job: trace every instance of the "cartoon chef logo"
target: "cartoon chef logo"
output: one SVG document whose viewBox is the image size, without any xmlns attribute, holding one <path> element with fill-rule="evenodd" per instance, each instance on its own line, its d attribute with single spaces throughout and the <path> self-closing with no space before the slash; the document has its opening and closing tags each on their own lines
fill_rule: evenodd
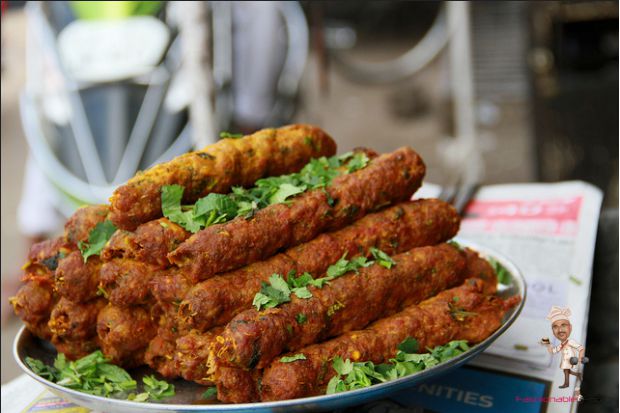
<svg viewBox="0 0 620 413">
<path fill-rule="evenodd" d="M 560 353 L 561 357 L 560 367 L 564 373 L 564 382 L 559 388 L 568 388 L 570 375 L 576 376 L 577 380 L 576 393 L 579 394 L 580 387 L 579 384 L 582 379 L 582 375 L 579 371 L 579 366 L 589 360 L 584 356 L 585 352 L 585 347 L 570 338 L 572 330 L 572 326 L 569 319 L 571 312 L 569 308 L 563 308 L 556 306 L 552 306 L 551 310 L 546 318 L 551 322 L 551 327 L 553 334 L 560 342 L 557 346 L 553 346 L 550 342 L 549 338 L 543 338 L 540 343 L 545 346 L 550 354 Z"/>
</svg>

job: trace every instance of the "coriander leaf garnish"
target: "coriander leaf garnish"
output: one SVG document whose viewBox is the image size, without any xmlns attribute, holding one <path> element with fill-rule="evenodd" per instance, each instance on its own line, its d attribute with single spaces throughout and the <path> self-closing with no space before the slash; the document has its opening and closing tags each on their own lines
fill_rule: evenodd
<svg viewBox="0 0 620 413">
<path fill-rule="evenodd" d="M 397 348 L 400 352 L 405 353 L 417 353 L 419 349 L 419 344 L 417 340 L 413 338 L 409 337 L 407 337 L 404 341 L 399 344 Z"/>
<path fill-rule="evenodd" d="M 188 231 L 194 233 L 201 229 L 201 224 L 195 220 L 192 211 L 184 211 L 181 205 L 184 189 L 181 185 L 166 185 L 161 188 L 162 195 L 161 199 L 162 205 L 162 214 L 171 221 L 181 226 Z"/>
<path fill-rule="evenodd" d="M 297 314 L 295 318 L 298 324 L 303 324 L 307 322 L 307 316 L 304 314 L 301 313 Z"/>
<path fill-rule="evenodd" d="M 284 183 L 279 186 L 278 190 L 269 198 L 270 204 L 274 204 L 281 203 L 285 202 L 289 197 L 299 194 L 305 191 L 306 187 L 304 186 L 298 186 L 288 183 Z"/>
<path fill-rule="evenodd" d="M 351 173 L 364 167 L 368 164 L 369 160 L 366 154 L 357 152 L 328 158 L 324 157 L 312 159 L 297 173 L 259 179 L 255 183 L 254 187 L 249 188 L 233 187 L 230 193 L 225 195 L 212 193 L 196 201 L 194 205 L 182 205 L 184 188 L 179 185 L 166 185 L 161 188 L 161 201 L 163 215 L 171 221 L 194 233 L 208 226 L 226 222 L 238 217 L 251 219 L 257 211 L 271 205 L 290 202 L 290 199 L 307 191 L 322 188 L 326 191 L 328 205 L 333 206 L 335 202 L 325 188 L 331 184 L 334 178 L 344 173 Z M 234 137 L 236 136 L 223 131 L 221 137 Z"/>
<path fill-rule="evenodd" d="M 310 291 L 309 291 L 307 287 L 302 287 L 300 288 L 296 288 L 292 291 L 298 298 L 303 299 L 307 299 L 312 297 L 312 295 Z"/>
<path fill-rule="evenodd" d="M 253 304 L 259 311 L 264 308 L 272 308 L 284 303 L 289 302 L 291 293 L 301 299 L 308 299 L 312 297 L 312 293 L 308 287 L 322 288 L 331 281 L 349 272 L 359 273 L 360 268 L 368 267 L 376 263 L 389 269 L 395 263 L 388 255 L 374 247 L 370 252 L 378 258 L 378 261 L 369 260 L 363 256 L 356 257 L 350 260 L 346 259 L 347 252 L 335 263 L 328 268 L 324 277 L 313 279 L 310 273 L 305 272 L 297 278 L 294 270 L 287 274 L 286 281 L 280 274 L 273 274 L 270 278 L 268 283 L 263 282 L 260 291 L 254 297 Z M 338 308 L 334 308 L 332 312 L 337 311 Z"/>
<path fill-rule="evenodd" d="M 280 361 L 284 363 L 288 363 L 300 360 L 306 360 L 306 356 L 302 353 L 298 354 L 297 354 L 290 356 L 285 356 L 281 358 L 280 357 Z"/>
<path fill-rule="evenodd" d="M 358 273 L 360 268 L 367 267 L 372 265 L 376 262 L 367 260 L 367 258 L 362 256 L 358 257 L 348 260 L 346 258 L 347 253 L 345 253 L 336 263 L 328 267 L 326 274 L 328 279 L 332 280 L 352 271 Z"/>
<path fill-rule="evenodd" d="M 149 396 L 149 394 L 145 392 L 137 394 L 133 393 L 132 393 L 128 395 L 127 399 L 131 401 L 138 402 L 144 402 L 148 400 Z"/>
<path fill-rule="evenodd" d="M 175 386 L 162 380 L 157 380 L 154 375 L 153 375 L 143 377 L 144 389 L 151 399 L 158 400 L 169 397 L 174 396 L 175 392 Z"/>
<path fill-rule="evenodd" d="M 99 255 L 105 245 L 117 228 L 115 226 L 111 221 L 105 219 L 105 221 L 98 223 L 89 233 L 87 242 L 80 241 L 78 245 L 85 263 L 91 255 Z"/>
<path fill-rule="evenodd" d="M 222 139 L 226 138 L 237 139 L 242 138 L 244 135 L 240 133 L 231 133 L 226 131 L 222 131 L 221 133 L 220 131 L 219 137 Z"/>
<path fill-rule="evenodd" d="M 217 396 L 217 387 L 213 386 L 208 388 L 207 389 L 206 391 L 202 393 L 202 398 L 205 399 L 209 399 L 213 398 Z"/>
<path fill-rule="evenodd" d="M 287 283 L 280 274 L 273 273 L 269 279 L 269 284 L 264 282 L 261 283 L 261 290 L 254 296 L 253 304 L 257 309 L 259 311 L 264 308 L 272 308 L 282 303 L 289 302 L 290 300 L 290 295 L 291 291 Z"/>
<path fill-rule="evenodd" d="M 373 257 L 374 257 L 378 264 L 388 269 L 395 265 L 395 261 L 388 255 L 384 252 L 374 247 L 370 247 L 370 251 Z"/>
<path fill-rule="evenodd" d="M 429 353 L 418 354 L 418 343 L 416 339 L 408 338 L 398 346 L 396 357 L 390 359 L 388 363 L 376 365 L 370 361 L 364 362 L 354 362 L 337 357 L 333 358 L 332 367 L 337 374 L 328 382 L 326 393 L 331 394 L 370 386 L 370 385 L 400 378 L 429 368 L 458 355 L 469 349 L 466 341 L 462 340 L 451 341 L 445 345 L 429 349 Z"/>
<path fill-rule="evenodd" d="M 510 274 L 506 268 L 500 263 L 496 260 L 492 258 L 489 258 L 488 260 L 495 272 L 499 283 L 505 285 L 509 284 L 510 276 Z"/>
<path fill-rule="evenodd" d="M 139 402 L 145 401 L 149 399 L 157 400 L 174 395 L 174 386 L 164 381 L 157 380 L 154 376 L 147 376 L 143 378 L 145 392 L 137 394 L 129 392 L 137 389 L 137 384 L 125 370 L 118 366 L 109 363 L 101 351 L 98 350 L 76 361 L 68 361 L 64 354 L 60 353 L 56 358 L 53 366 L 47 366 L 42 361 L 26 357 L 25 362 L 35 373 L 62 386 L 86 393 L 100 396 L 120 398 L 125 398 Z"/>
<path fill-rule="evenodd" d="M 101 351 L 97 350 L 89 355 L 75 361 L 67 361 L 63 353 L 59 354 L 56 359 L 53 368 L 49 367 L 50 371 L 54 372 L 53 379 L 57 384 L 83 392 L 95 395 L 103 396 L 126 397 L 127 392 L 136 388 L 136 383 L 125 370 L 117 366 L 110 364 Z"/>
<path fill-rule="evenodd" d="M 351 173 L 356 171 L 362 169 L 368 165 L 369 159 L 365 153 L 361 152 L 356 152 L 346 164 L 347 173 Z"/>
<path fill-rule="evenodd" d="M 206 196 L 198 200 L 195 204 L 192 212 L 195 219 L 203 218 L 201 224 L 203 226 L 208 226 L 215 223 L 224 222 L 234 218 L 237 215 L 238 207 L 237 203 L 230 197 L 222 194 L 211 193 Z"/>
<path fill-rule="evenodd" d="M 107 299 L 109 298 L 109 294 L 108 293 L 102 285 L 99 285 L 96 294 L 97 296 L 101 296 Z"/>
<path fill-rule="evenodd" d="M 36 374 L 50 381 L 55 381 L 58 374 L 58 371 L 53 367 L 49 366 L 45 364 L 40 360 L 31 358 L 32 357 L 26 357 L 25 362 L 32 371 Z"/>
</svg>

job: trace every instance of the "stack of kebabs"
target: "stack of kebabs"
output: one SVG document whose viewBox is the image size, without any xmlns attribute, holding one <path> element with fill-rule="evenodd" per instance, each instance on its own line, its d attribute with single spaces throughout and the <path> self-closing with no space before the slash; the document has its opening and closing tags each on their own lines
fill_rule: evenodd
<svg viewBox="0 0 620 413">
<path fill-rule="evenodd" d="M 33 246 L 24 267 L 23 286 L 11 302 L 31 333 L 50 341 L 71 360 L 81 357 L 99 348 L 115 363 L 129 368 L 147 364 L 167 378 L 181 377 L 207 386 L 217 386 L 219 400 L 232 403 L 293 398 L 322 394 L 334 373 L 330 367 L 334 358 L 381 363 L 395 356 L 398 344 L 408 337 L 415 338 L 423 349 L 456 340 L 480 343 L 499 327 L 503 316 L 520 298 L 503 300 L 494 295 L 497 281 L 493 268 L 474 252 L 446 242 L 458 233 L 460 218 L 451 205 L 435 199 L 410 201 L 426 173 L 421 157 L 407 146 L 383 155 L 361 148 L 365 161 L 361 168 L 339 171 L 325 186 L 300 192 L 242 217 L 208 226 L 193 233 L 162 215 L 162 188 L 170 184 L 183 186 L 183 204 L 191 204 L 211 193 L 228 194 L 233 187 L 251 187 L 261 178 L 299 172 L 311 159 L 336 155 L 336 143 L 324 131 L 309 125 L 295 125 L 276 129 L 267 129 L 239 139 L 224 139 L 199 151 L 189 153 L 139 174 L 115 191 L 110 205 L 81 207 L 67 222 L 63 236 Z M 305 285 L 304 294 L 292 294 L 277 305 L 262 307 L 254 300 L 276 273 L 285 282 L 306 273 L 316 282 Z M 357 259 L 362 265 L 337 277 L 330 275 L 333 265 Z M 94 240 L 92 230 L 108 223 L 114 231 L 109 239 Z M 98 255 L 84 256 L 84 243 L 106 243 Z M 389 261 L 389 265 L 372 259 L 377 250 Z M 284 355 L 305 355 L 293 362 L 282 362 Z"/>
</svg>

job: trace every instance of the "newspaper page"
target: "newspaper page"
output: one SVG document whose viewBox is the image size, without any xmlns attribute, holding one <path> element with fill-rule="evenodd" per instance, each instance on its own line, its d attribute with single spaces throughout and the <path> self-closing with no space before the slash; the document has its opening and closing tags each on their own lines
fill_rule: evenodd
<svg viewBox="0 0 620 413">
<path fill-rule="evenodd" d="M 551 331 L 550 323 L 546 317 L 552 305 L 571 308 L 572 338 L 576 343 L 585 343 L 587 326 L 592 265 L 602 192 L 593 186 L 580 181 L 554 184 L 519 184 L 488 186 L 481 188 L 466 210 L 459 237 L 493 249 L 512 260 L 524 274 L 528 290 L 523 312 L 513 325 L 486 351 L 467 365 L 416 387 L 401 392 L 389 399 L 351 408 L 345 411 L 418 412 L 500 412 L 527 413 L 534 412 L 563 413 L 575 412 L 578 404 L 575 396 L 575 376 L 570 376 L 570 388 L 557 388 L 564 381 L 559 355 L 551 355 L 538 343 L 542 337 L 549 337 L 554 346 L 558 344 Z M 32 412 L 82 413 L 88 410 L 65 401 L 51 393 L 26 375 L 2 387 L 2 411 L 23 413 Z M 433 185 L 426 185 L 416 194 L 416 198 L 438 196 L 440 188 Z"/>
<path fill-rule="evenodd" d="M 578 181 L 553 184 L 520 184 L 488 186 L 481 188 L 465 212 L 459 237 L 493 249 L 512 260 L 522 272 L 527 282 L 527 298 L 522 313 L 512 326 L 488 349 L 479 357 L 457 372 L 398 395 L 395 400 L 441 412 L 460 411 L 569 413 L 576 411 L 578 403 L 575 391 L 576 378 L 571 375 L 568 388 L 557 388 L 564 383 L 564 373 L 560 366 L 560 354 L 551 355 L 539 342 L 544 336 L 549 338 L 555 347 L 560 343 L 552 334 L 550 321 L 546 318 L 552 306 L 569 307 L 572 312 L 570 319 L 572 326 L 571 340 L 584 344 L 586 337 L 592 269 L 597 226 L 603 192 L 591 185 Z M 437 196 L 440 188 L 429 186 L 422 189 L 416 197 Z"/>
</svg>

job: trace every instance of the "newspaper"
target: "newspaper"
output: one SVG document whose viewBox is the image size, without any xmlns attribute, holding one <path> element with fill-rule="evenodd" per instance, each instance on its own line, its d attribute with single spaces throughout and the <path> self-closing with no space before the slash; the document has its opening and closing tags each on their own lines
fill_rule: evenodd
<svg viewBox="0 0 620 413">
<path fill-rule="evenodd" d="M 466 210 L 458 237 L 492 248 L 509 258 L 518 266 L 526 278 L 528 293 L 523 312 L 513 325 L 486 351 L 467 365 L 437 379 L 399 393 L 390 399 L 352 408 L 357 411 L 499 412 L 537 412 L 560 413 L 575 412 L 578 405 L 575 389 L 575 377 L 571 375 L 570 388 L 558 389 L 564 380 L 558 355 L 551 355 L 538 343 L 542 337 L 550 337 L 553 345 L 557 345 L 546 317 L 552 305 L 570 307 L 573 330 L 570 339 L 585 344 L 587 326 L 593 257 L 602 193 L 592 185 L 576 181 L 553 184 L 517 184 L 488 186 L 481 188 Z M 89 411 L 60 399 L 25 375 L 2 387 L 2 411 L 22 413 L 35 412 L 83 413 Z M 441 188 L 427 184 L 416 194 L 416 198 L 437 196 Z"/>
<path fill-rule="evenodd" d="M 565 389 L 557 388 L 565 381 L 558 354 L 553 356 L 538 342 L 544 337 L 549 337 L 554 347 L 560 343 L 553 337 L 547 315 L 553 305 L 572 309 L 571 322 L 573 328 L 570 338 L 583 345 L 586 340 L 592 269 L 597 227 L 602 199 L 602 191 L 584 182 L 573 181 L 554 184 L 520 184 L 488 186 L 481 188 L 465 212 L 459 237 L 490 247 L 512 260 L 522 272 L 527 282 L 527 297 L 523 311 L 513 325 L 486 351 L 456 376 L 439 379 L 435 388 L 422 385 L 417 388 L 418 397 L 406 397 L 408 404 L 420 404 L 435 411 L 461 411 L 491 411 L 567 413 L 576 411 L 578 403 L 574 376 L 570 376 L 570 387 Z M 429 186 L 422 189 L 416 197 L 437 196 L 440 188 Z M 451 384 L 451 392 L 436 390 L 444 383 Z"/>
</svg>

